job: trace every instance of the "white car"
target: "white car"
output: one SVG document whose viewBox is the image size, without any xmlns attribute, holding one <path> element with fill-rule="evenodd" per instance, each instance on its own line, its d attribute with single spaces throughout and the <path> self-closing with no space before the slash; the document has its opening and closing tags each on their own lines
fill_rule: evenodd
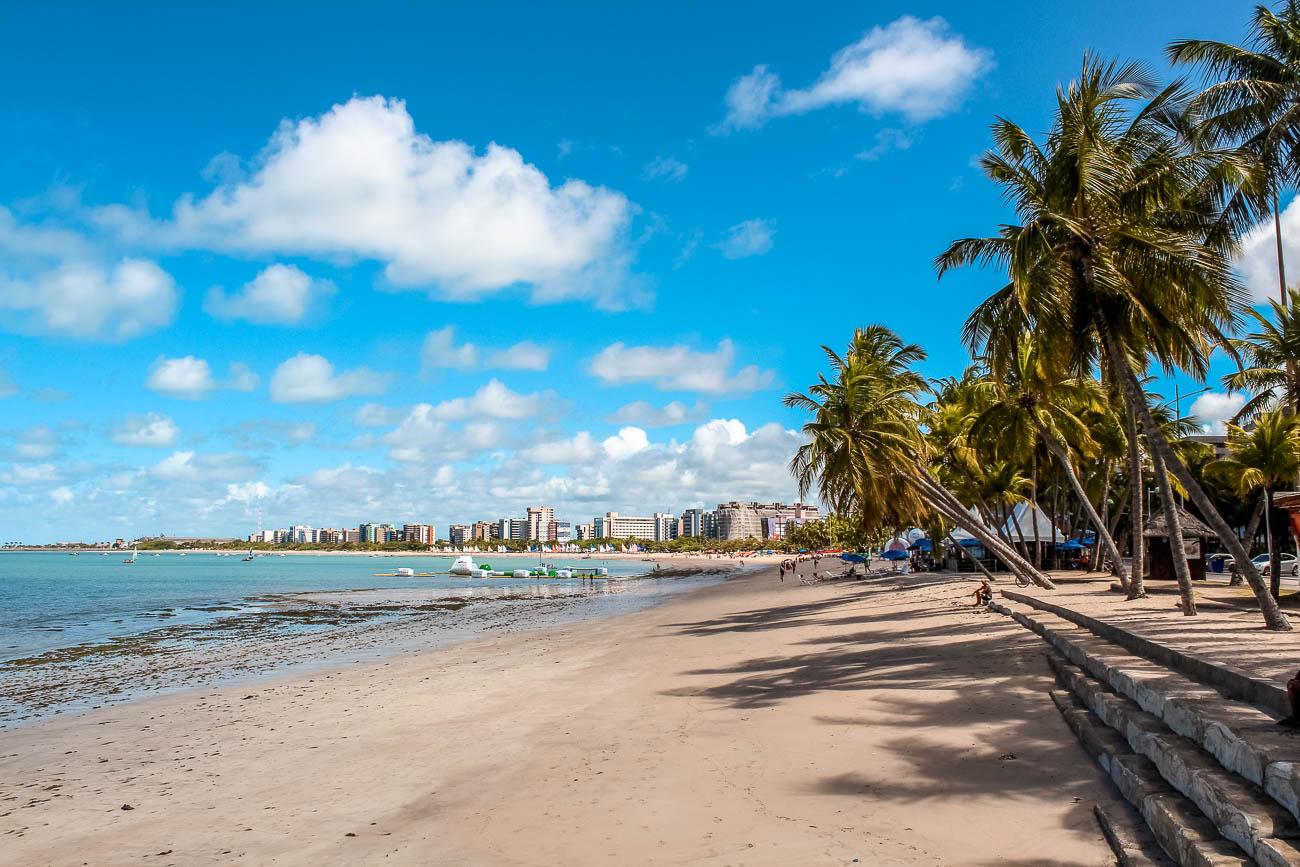
<svg viewBox="0 0 1300 867">
<path fill-rule="evenodd" d="M 1282 553 L 1279 560 L 1280 571 L 1283 575 L 1300 576 L 1300 561 L 1293 555 Z M 1256 566 L 1257 571 L 1262 575 L 1269 575 L 1271 567 L 1269 554 L 1261 554 L 1252 559 L 1252 563 Z"/>
</svg>

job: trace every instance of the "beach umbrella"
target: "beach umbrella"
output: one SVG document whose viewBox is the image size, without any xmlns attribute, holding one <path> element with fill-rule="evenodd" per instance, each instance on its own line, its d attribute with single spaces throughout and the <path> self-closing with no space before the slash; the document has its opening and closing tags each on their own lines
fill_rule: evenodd
<svg viewBox="0 0 1300 867">
<path fill-rule="evenodd" d="M 884 552 L 882 555 L 883 558 L 889 560 L 905 560 L 909 558 L 905 551 L 899 550 L 890 550 Z"/>
<path fill-rule="evenodd" d="M 840 557 L 842 561 L 852 563 L 862 563 L 866 562 L 866 558 L 863 555 L 854 553 L 843 553 Z"/>
<path fill-rule="evenodd" d="M 910 545 L 910 550 L 916 550 L 927 551 L 931 550 L 931 543 L 929 539 L 921 539 Z"/>
</svg>

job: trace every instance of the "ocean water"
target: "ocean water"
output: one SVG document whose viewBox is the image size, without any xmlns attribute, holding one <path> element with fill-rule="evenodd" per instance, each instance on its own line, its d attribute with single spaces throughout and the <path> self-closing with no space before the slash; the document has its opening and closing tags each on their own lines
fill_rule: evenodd
<svg viewBox="0 0 1300 867">
<path fill-rule="evenodd" d="M 445 572 L 455 557 L 407 556 L 402 557 L 267 555 L 245 563 L 241 556 L 141 552 L 135 564 L 124 565 L 124 553 L 6 552 L 0 554 L 0 663 L 64 648 L 132 636 L 167 626 L 201 626 L 231 617 L 292 606 L 300 593 L 347 593 L 347 598 L 374 600 L 379 597 L 432 596 L 445 599 L 494 597 L 562 597 L 607 594 L 610 585 L 648 585 L 633 594 L 643 596 L 661 581 L 642 582 L 516 579 L 477 579 L 446 575 L 425 578 L 377 577 L 407 566 L 418 572 Z M 569 558 L 547 555 L 544 562 L 561 566 L 608 568 L 611 578 L 645 575 L 654 566 L 643 561 Z M 480 557 L 498 569 L 535 568 L 541 560 L 508 556 L 493 563 L 490 553 Z M 355 593 L 368 590 L 386 593 Z"/>
</svg>

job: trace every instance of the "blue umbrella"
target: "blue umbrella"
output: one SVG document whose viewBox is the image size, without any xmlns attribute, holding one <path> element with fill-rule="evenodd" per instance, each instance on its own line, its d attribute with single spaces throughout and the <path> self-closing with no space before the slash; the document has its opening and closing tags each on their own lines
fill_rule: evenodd
<svg viewBox="0 0 1300 867">
<path fill-rule="evenodd" d="M 904 560 L 909 558 L 906 552 L 898 550 L 891 550 L 883 553 L 882 558 L 889 560 Z"/>
<path fill-rule="evenodd" d="M 966 539 L 960 540 L 960 544 L 965 547 L 974 547 L 981 546 L 983 543 L 979 540 L 975 538 Z"/>
<path fill-rule="evenodd" d="M 931 550 L 931 543 L 929 539 L 921 539 L 910 546 L 910 550 L 918 550 L 927 551 Z"/>
<path fill-rule="evenodd" d="M 841 560 L 845 562 L 856 563 L 862 563 L 866 562 L 866 558 L 863 555 L 854 553 L 844 553 L 840 555 Z"/>
<path fill-rule="evenodd" d="M 1083 546 L 1077 540 L 1070 540 L 1063 543 L 1058 543 L 1057 548 L 1063 550 L 1075 551 L 1083 549 Z"/>
</svg>

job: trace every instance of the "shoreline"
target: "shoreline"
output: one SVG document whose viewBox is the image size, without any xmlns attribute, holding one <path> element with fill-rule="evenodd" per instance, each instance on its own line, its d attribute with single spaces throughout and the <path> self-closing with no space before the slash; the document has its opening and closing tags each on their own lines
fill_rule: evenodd
<svg viewBox="0 0 1300 867">
<path fill-rule="evenodd" d="M 382 589 L 367 587 L 282 592 L 198 609 L 215 613 L 205 619 L 168 623 L 175 613 L 153 615 L 154 625 L 100 639 L 55 647 L 0 662 L 0 731 L 35 724 L 67 714 L 147 700 L 152 696 L 215 686 L 252 684 L 290 672 L 309 672 L 337 665 L 354 656 L 383 657 L 415 652 L 434 652 L 448 645 L 468 641 L 488 631 L 523 632 L 568 623 L 591 622 L 659 605 L 693 588 L 726 581 L 746 571 L 746 567 L 702 563 L 657 575 L 620 576 L 576 589 L 540 581 L 525 587 L 496 586 L 488 582 L 467 588 L 415 587 Z"/>
<path fill-rule="evenodd" d="M 1035 636 L 966 605 L 970 580 L 932 574 L 809 586 L 782 582 L 767 568 L 687 593 L 643 611 L 538 630 L 488 633 L 448 647 L 267 680 L 256 687 L 218 687 L 133 702 L 0 732 L 7 770 L 0 792 L 9 863 L 57 865 L 147 859 L 146 863 L 423 864 L 732 864 L 859 863 L 897 864 L 1114 863 L 1091 814 L 1092 802 L 1109 798 L 1106 781 L 1044 694 L 1052 681 Z"/>
</svg>

